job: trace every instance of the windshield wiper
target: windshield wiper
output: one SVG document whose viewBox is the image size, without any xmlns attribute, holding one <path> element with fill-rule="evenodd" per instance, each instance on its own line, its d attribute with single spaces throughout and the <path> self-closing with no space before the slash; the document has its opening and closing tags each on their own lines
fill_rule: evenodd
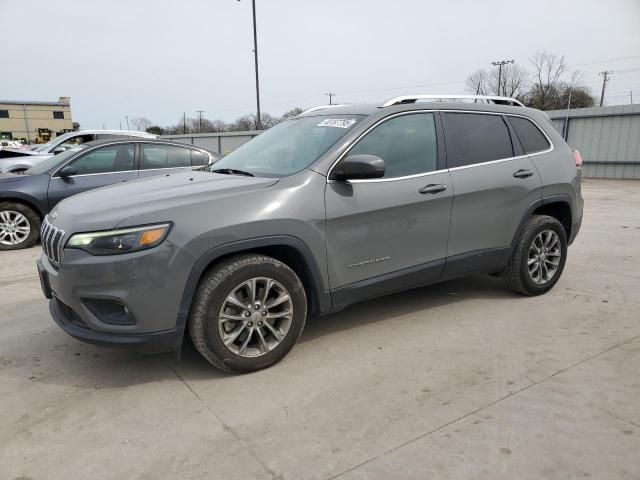
<svg viewBox="0 0 640 480">
<path fill-rule="evenodd" d="M 217 169 L 211 170 L 212 173 L 216 173 L 232 175 L 239 175 L 253 177 L 255 176 L 251 173 L 246 171 L 236 169 L 226 168 L 220 168 L 222 169 Z"/>
</svg>

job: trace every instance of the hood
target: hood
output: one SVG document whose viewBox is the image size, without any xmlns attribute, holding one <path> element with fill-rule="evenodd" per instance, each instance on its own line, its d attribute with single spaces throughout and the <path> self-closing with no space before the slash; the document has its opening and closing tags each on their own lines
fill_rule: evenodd
<svg viewBox="0 0 640 480">
<path fill-rule="evenodd" d="M 14 149 L 4 147 L 0 152 L 0 159 L 21 157 L 39 155 L 46 154 L 46 152 L 41 152 L 33 151 L 25 149 Z"/>
<path fill-rule="evenodd" d="M 0 173 L 6 173 L 10 172 L 15 169 L 28 169 L 36 165 L 41 162 L 46 160 L 52 157 L 54 155 L 49 154 L 45 155 L 40 155 L 20 157 L 0 158 Z"/>
<path fill-rule="evenodd" d="M 2 173 L 4 174 L 0 174 L 0 184 L 1 184 L 23 180 L 26 178 L 24 175 L 20 175 L 11 173 Z"/>
<path fill-rule="evenodd" d="M 223 198 L 242 194 L 271 186 L 277 182 L 278 178 L 263 178 L 218 174 L 194 171 L 134 181 L 96 189 L 69 198 L 58 204 L 51 213 L 52 223 L 70 233 L 106 229 L 127 225 L 126 220 L 132 217 L 138 217 L 168 210 L 184 209 L 187 214 L 190 206 Z M 176 220 L 167 217 L 166 221 Z"/>
</svg>

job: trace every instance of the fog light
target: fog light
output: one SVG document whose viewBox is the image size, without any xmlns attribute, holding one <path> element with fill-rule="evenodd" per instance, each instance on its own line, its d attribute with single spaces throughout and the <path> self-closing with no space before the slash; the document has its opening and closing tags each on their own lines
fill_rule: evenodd
<svg viewBox="0 0 640 480">
<path fill-rule="evenodd" d="M 96 318 L 102 322 L 113 325 L 134 325 L 136 322 L 128 307 L 116 300 L 104 299 L 83 299 L 83 303 Z"/>
</svg>

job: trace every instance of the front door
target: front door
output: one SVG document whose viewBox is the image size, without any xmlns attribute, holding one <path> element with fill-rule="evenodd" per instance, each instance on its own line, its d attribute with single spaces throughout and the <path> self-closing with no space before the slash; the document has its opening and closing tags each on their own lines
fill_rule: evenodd
<svg viewBox="0 0 640 480">
<path fill-rule="evenodd" d="M 441 168 L 438 152 L 438 140 L 442 139 L 437 123 L 437 114 L 425 112 L 397 115 L 384 121 L 367 133 L 347 154 L 371 154 L 382 158 L 385 163 L 385 176 L 379 179 L 327 183 L 325 194 L 326 216 L 326 235 L 329 278 L 335 304 L 339 305 L 436 280 L 441 275 L 446 251 L 453 193 L 449 173 Z"/>
<path fill-rule="evenodd" d="M 134 159 L 135 145 L 131 144 L 122 144 L 110 145 L 92 150 L 85 154 L 71 161 L 68 165 L 75 167 L 75 174 L 64 178 L 60 177 L 57 173 L 51 178 L 48 191 L 49 207 L 53 208 L 58 202 L 70 196 L 89 190 L 138 178 L 138 172 L 136 168 Z"/>
</svg>

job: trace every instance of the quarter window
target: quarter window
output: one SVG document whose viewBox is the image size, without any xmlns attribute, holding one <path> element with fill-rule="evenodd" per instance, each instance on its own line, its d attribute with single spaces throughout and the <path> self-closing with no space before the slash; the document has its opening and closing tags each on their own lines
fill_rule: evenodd
<svg viewBox="0 0 640 480">
<path fill-rule="evenodd" d="M 509 120 L 526 154 L 530 154 L 546 150 L 551 146 L 545 136 L 535 124 L 529 120 L 521 117 L 509 116 Z"/>
<path fill-rule="evenodd" d="M 133 170 L 134 168 L 133 162 L 134 158 L 134 146 L 130 144 L 114 145 L 93 150 L 85 155 L 72 162 L 72 164 L 75 168 L 78 175 L 85 174 L 106 173 Z"/>
<path fill-rule="evenodd" d="M 349 155 L 362 154 L 376 155 L 385 161 L 385 173 L 384 178 L 392 178 L 424 173 L 436 170 L 437 166 L 437 145 L 434 115 L 430 113 L 419 113 L 399 116 L 384 122 L 376 127 L 370 132 L 349 151 Z"/>
<path fill-rule="evenodd" d="M 143 144 L 142 149 L 142 154 L 141 169 L 181 168 L 186 167 L 191 167 L 191 158 L 190 149 L 180 147 L 165 145 Z"/>
<path fill-rule="evenodd" d="M 449 168 L 464 166 L 512 157 L 514 155 L 509 131 L 501 115 L 458 113 L 445 113 L 447 146 L 447 162 Z"/>
</svg>

